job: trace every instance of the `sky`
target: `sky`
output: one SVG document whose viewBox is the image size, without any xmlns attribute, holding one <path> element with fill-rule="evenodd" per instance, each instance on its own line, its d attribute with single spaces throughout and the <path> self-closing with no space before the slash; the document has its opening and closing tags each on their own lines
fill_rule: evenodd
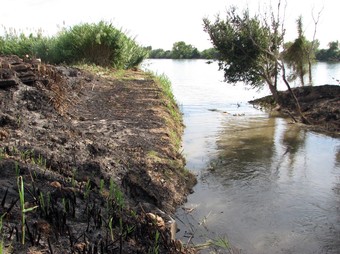
<svg viewBox="0 0 340 254">
<path fill-rule="evenodd" d="M 238 6 L 241 10 L 247 7 L 254 13 L 262 13 L 271 4 L 276 5 L 278 0 L 144 0 L 51 0 L 0 0 L 0 34 L 4 34 L 4 28 L 13 28 L 17 30 L 21 29 L 26 33 L 42 29 L 46 35 L 54 35 L 63 27 L 70 27 L 76 24 L 88 22 L 92 23 L 102 20 L 110 22 L 133 38 L 143 46 L 150 46 L 154 49 L 161 48 L 166 50 L 171 49 L 174 42 L 183 41 L 201 50 L 212 47 L 208 35 L 203 30 L 202 18 L 206 17 L 213 21 L 217 14 L 224 15 L 229 6 Z M 318 24 L 316 37 L 321 43 L 321 48 L 327 48 L 328 43 L 340 39 L 340 0 L 282 0 L 286 5 L 285 25 L 286 29 L 286 41 L 294 40 L 297 35 L 295 22 L 299 15 L 303 15 L 303 22 L 307 39 L 313 40 L 314 24 L 312 17 L 313 9 L 315 18 L 322 9 L 320 20 Z"/>
</svg>

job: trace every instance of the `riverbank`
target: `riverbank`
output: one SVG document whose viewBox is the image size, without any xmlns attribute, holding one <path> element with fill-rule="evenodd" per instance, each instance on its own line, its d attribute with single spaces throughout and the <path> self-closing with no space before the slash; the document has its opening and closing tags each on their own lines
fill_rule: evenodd
<svg viewBox="0 0 340 254">
<path fill-rule="evenodd" d="M 325 132 L 336 135 L 340 135 L 340 86 L 336 85 L 325 85 L 321 86 L 307 86 L 294 88 L 292 89 L 300 104 L 302 113 L 310 124 L 305 125 L 314 130 Z M 294 101 L 288 91 L 279 92 L 282 101 L 280 109 L 276 104 L 272 96 L 268 96 L 250 101 L 249 103 L 264 109 L 274 110 L 287 116 L 286 114 L 295 116 L 298 120 L 298 116 Z"/>
<path fill-rule="evenodd" d="M 170 216 L 177 206 L 184 202 L 196 181 L 194 176 L 184 168 L 184 159 L 180 152 L 180 143 L 183 127 L 180 117 L 175 117 L 179 112 L 176 104 L 167 96 L 153 76 L 140 71 L 116 71 L 105 69 L 84 69 L 43 65 L 38 62 L 30 61 L 25 62 L 16 57 L 2 58 L 0 84 L 0 166 L 2 173 L 0 179 L 1 186 L 0 195 L 1 203 L 3 247 L 7 252 L 38 253 L 48 252 L 55 253 L 95 253 L 99 251 L 106 253 L 190 253 L 177 241 L 171 241 L 175 228 Z M 22 184 L 24 193 L 20 192 Z"/>
</svg>

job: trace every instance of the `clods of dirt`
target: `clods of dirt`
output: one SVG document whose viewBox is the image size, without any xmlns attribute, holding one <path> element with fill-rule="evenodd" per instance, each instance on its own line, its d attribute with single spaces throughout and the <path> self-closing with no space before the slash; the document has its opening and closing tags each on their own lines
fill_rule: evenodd
<svg viewBox="0 0 340 254">
<path fill-rule="evenodd" d="M 324 85 L 322 86 L 306 86 L 294 88 L 292 89 L 299 102 L 303 115 L 309 123 L 309 127 L 316 130 L 328 132 L 334 134 L 340 134 L 340 86 L 336 85 Z M 281 100 L 280 110 L 298 116 L 295 103 L 289 91 L 279 92 Z M 274 108 L 276 105 L 272 96 L 267 96 L 262 98 L 252 101 L 250 103 L 261 107 L 268 108 L 268 106 Z"/>
<path fill-rule="evenodd" d="M 192 252 L 173 238 L 173 224 L 169 227 L 159 226 L 156 221 L 161 221 L 156 212 L 160 210 L 165 214 L 163 221 L 184 201 L 196 182 L 195 177 L 184 169 L 185 162 L 174 139 L 180 139 L 183 128 L 182 123 L 172 118 L 169 105 L 177 110 L 175 104 L 167 99 L 156 81 L 139 71 L 129 71 L 125 78 L 102 77 L 77 68 L 45 65 L 35 60 L 23 60 L 15 56 L 0 57 L 0 192 L 2 223 L 1 233 L 5 251 L 15 253 L 188 253 Z M 155 211 L 146 211 L 141 204 L 149 204 Z"/>
</svg>

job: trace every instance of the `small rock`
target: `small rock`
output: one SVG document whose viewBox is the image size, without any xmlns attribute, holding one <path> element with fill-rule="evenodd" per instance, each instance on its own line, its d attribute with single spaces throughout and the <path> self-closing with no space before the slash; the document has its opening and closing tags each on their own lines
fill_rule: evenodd
<svg viewBox="0 0 340 254">
<path fill-rule="evenodd" d="M 165 228 L 165 224 L 163 219 L 159 216 L 152 213 L 147 213 L 146 216 L 155 223 L 156 223 L 156 224 L 160 229 L 164 230 Z"/>
<path fill-rule="evenodd" d="M 50 183 L 50 187 L 51 186 L 55 188 L 59 188 L 59 190 L 62 186 L 58 181 L 54 181 Z"/>
<path fill-rule="evenodd" d="M 7 139 L 9 135 L 7 131 L 3 130 L 0 129 L 0 140 L 4 140 Z"/>
<path fill-rule="evenodd" d="M 77 251 L 83 252 L 86 248 L 86 243 L 84 242 L 80 243 L 75 244 L 75 246 L 74 246 Z"/>
</svg>

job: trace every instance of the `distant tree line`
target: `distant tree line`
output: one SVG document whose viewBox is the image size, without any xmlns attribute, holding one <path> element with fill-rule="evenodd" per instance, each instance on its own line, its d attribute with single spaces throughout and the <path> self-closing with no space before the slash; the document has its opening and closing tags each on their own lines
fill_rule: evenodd
<svg viewBox="0 0 340 254">
<path fill-rule="evenodd" d="M 214 48 L 206 49 L 200 52 L 197 48 L 190 44 L 186 44 L 184 41 L 174 42 L 172 49 L 170 50 L 158 49 L 154 49 L 150 46 L 145 49 L 149 51 L 149 58 L 156 59 L 218 59 L 218 51 Z"/>
<path fill-rule="evenodd" d="M 180 41 L 174 43 L 171 50 L 165 50 L 160 48 L 154 49 L 150 46 L 145 48 L 149 53 L 148 57 L 152 59 L 219 59 L 219 54 L 220 54 L 216 48 L 211 48 L 200 51 L 197 48 L 190 44 L 186 44 L 184 41 Z M 314 47 L 313 58 L 318 61 L 340 61 L 340 43 L 337 41 L 330 42 L 328 45 L 330 47 L 327 49 L 318 49 L 319 43 L 316 39 Z M 285 44 L 285 48 L 287 49 L 291 46 L 299 47 L 299 40 L 294 42 L 289 42 Z M 306 41 L 305 44 L 310 44 L 313 42 Z M 298 54 L 295 55 L 298 56 Z"/>
<path fill-rule="evenodd" d="M 321 49 L 316 51 L 316 60 L 321 61 L 340 61 L 340 55 L 339 42 L 337 41 L 333 41 L 328 44 L 329 48 L 327 49 Z"/>
</svg>

